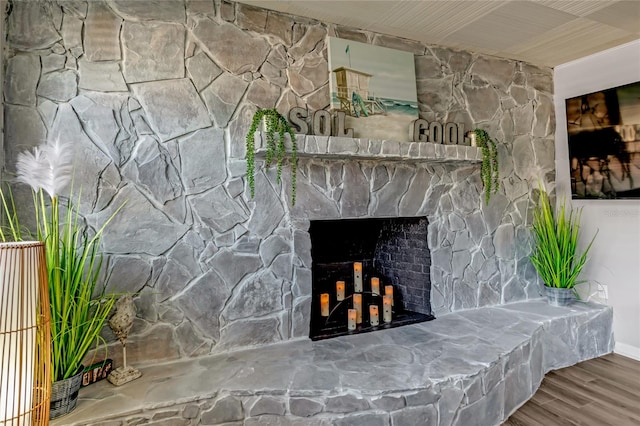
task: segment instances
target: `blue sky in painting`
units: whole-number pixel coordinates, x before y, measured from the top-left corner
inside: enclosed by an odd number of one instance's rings
[[[414,55],[408,52],[347,40],[329,37],[329,71],[342,66],[351,68],[374,75],[372,76],[369,88],[377,97],[402,100],[417,101]],[[331,73],[332,92],[335,86],[335,74]],[[351,66],[349,62],[349,55],[345,52],[348,44],[349,48]]]

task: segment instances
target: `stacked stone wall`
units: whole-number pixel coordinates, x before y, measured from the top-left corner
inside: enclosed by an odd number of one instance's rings
[[[429,224],[433,310],[439,313],[539,297],[536,276],[528,260],[527,230],[531,192],[540,178],[553,182],[554,164],[552,70],[524,63],[440,47],[274,12],[233,2],[213,0],[127,1],[12,1],[6,27],[4,98],[6,171],[13,172],[17,153],[55,137],[73,141],[76,155],[75,182],[83,187],[79,211],[90,227],[101,225],[124,201],[128,202],[104,232],[105,278],[109,291],[135,291],[138,314],[127,347],[132,364],[200,355],[307,337],[311,274],[308,226],[313,218],[427,216]],[[284,188],[276,183],[275,172],[258,165],[255,199],[247,194],[244,135],[255,110],[274,107],[284,113],[294,106],[322,109],[328,106],[327,36],[333,36],[414,52],[420,116],[428,121],[455,122],[488,130],[499,144],[501,188],[488,205],[484,204],[478,167],[417,163],[310,159],[300,162],[297,205],[291,206],[285,172]],[[26,209],[31,199],[28,189],[16,186],[16,201]],[[113,344],[109,353],[118,363],[119,345],[107,330],[104,336]]]

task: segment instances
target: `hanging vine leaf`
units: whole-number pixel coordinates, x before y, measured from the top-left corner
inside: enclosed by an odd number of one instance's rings
[[[485,191],[485,201],[488,205],[492,193],[496,194],[499,188],[499,173],[498,154],[496,145],[485,130],[479,129],[475,129],[476,140],[477,146],[481,148],[483,156],[481,170],[481,178]]]
[[[250,127],[246,136],[246,147],[247,177],[249,185],[251,198],[255,196],[255,133],[263,119],[265,124],[266,155],[265,159],[266,167],[269,168],[274,160],[276,161],[277,179],[277,183],[281,183],[282,168],[287,155],[285,144],[285,135],[288,134],[292,140],[291,161],[291,186],[292,205],[295,205],[296,197],[297,151],[297,146],[295,134],[288,121],[275,109],[259,109],[254,115]]]

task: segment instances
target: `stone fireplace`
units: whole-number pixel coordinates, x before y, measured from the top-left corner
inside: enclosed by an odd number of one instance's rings
[[[430,260],[430,312],[436,315],[539,297],[537,278],[528,259],[527,231],[531,191],[540,176],[553,182],[554,163],[552,70],[525,63],[440,47],[358,29],[291,16],[235,2],[179,0],[149,3],[143,1],[13,2],[6,25],[4,105],[4,168],[12,173],[17,154],[55,136],[73,141],[76,151],[75,182],[83,186],[80,214],[89,227],[100,227],[124,201],[128,202],[106,228],[102,244],[105,280],[109,291],[136,293],[137,316],[127,349],[131,364],[141,364],[207,355],[281,342],[309,339],[313,295],[311,221],[426,217]],[[500,191],[485,205],[480,180],[480,149],[468,146],[299,135],[300,158],[296,205],[291,204],[289,176],[285,170],[281,186],[274,171],[257,162],[255,199],[250,197],[246,184],[245,134],[257,108],[275,108],[284,113],[297,106],[319,111],[328,107],[329,90],[326,40],[330,35],[414,53],[420,119],[438,123],[464,123],[464,129],[483,128],[499,143]],[[18,186],[14,194],[19,205],[31,205],[29,190]],[[104,332],[116,365],[120,345],[108,331]],[[408,310],[420,312],[412,303],[428,295],[402,295]],[[219,41],[233,39],[233,46]]]
[[[390,235],[396,232],[394,244],[421,244],[422,255],[430,259],[429,264],[420,265],[419,272],[416,265],[399,265],[407,276],[399,277],[390,264],[384,265],[382,256],[378,257],[376,267],[382,276],[385,270],[390,284],[394,285],[409,311],[436,316],[456,310],[490,305],[513,299],[516,293],[538,295],[535,287],[522,286],[516,276],[508,278],[510,283],[503,287],[500,266],[496,256],[514,256],[514,229],[508,224],[498,224],[496,220],[501,213],[501,195],[496,195],[494,204],[478,207],[481,196],[476,165],[481,157],[480,149],[470,146],[309,136],[300,135],[297,140],[299,161],[296,205],[290,205],[288,176],[284,173],[282,186],[277,185],[274,170],[263,170],[256,176],[256,184],[264,189],[256,191],[256,204],[271,205],[270,188],[277,188],[286,201],[282,208],[287,212],[292,228],[294,274],[290,300],[291,316],[287,318],[292,339],[313,336],[310,324],[318,297],[314,290],[314,242],[312,238],[312,227],[332,221],[343,221],[350,225],[366,220],[383,222],[393,218],[422,218],[422,235],[419,242],[400,241],[401,231],[395,230],[393,225],[386,226],[383,231]],[[347,254],[341,272],[347,282],[356,258]],[[334,294],[336,277],[330,277],[325,284],[325,293]],[[264,156],[260,137],[256,137],[257,159]],[[361,259],[369,259],[373,268],[376,260],[371,247],[368,254]],[[338,230],[331,233],[335,239],[343,239],[345,232]],[[420,281],[429,282],[432,286],[406,286]],[[488,235],[497,229],[500,236],[497,240]]]
[[[361,219],[312,221],[309,230],[311,241],[312,267],[312,303],[310,323],[310,337],[315,340],[347,334],[372,331],[425,321],[432,319],[430,301],[430,256],[427,244],[427,218],[412,218]],[[357,293],[361,299],[361,322],[348,328],[348,308],[354,308],[355,303],[353,297]],[[385,306],[383,295],[390,289],[392,303]],[[356,262],[362,266],[359,277],[355,278],[354,266]],[[322,303],[322,294],[327,300]]]

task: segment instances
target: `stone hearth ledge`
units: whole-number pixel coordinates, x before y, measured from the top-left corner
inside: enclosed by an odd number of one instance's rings
[[[297,151],[298,156],[302,158],[309,157],[342,160],[373,160],[419,162],[448,163],[460,163],[465,164],[478,163],[482,161],[482,152],[481,148],[465,145],[449,145],[426,142],[411,142],[326,136],[296,135]],[[254,136],[257,157],[264,157],[266,153],[266,138],[263,132],[256,132]],[[285,148],[291,152],[291,139],[286,135]]]
[[[613,349],[612,308],[592,303],[577,303],[569,307],[553,307],[540,299],[441,315],[434,321],[381,331],[314,342],[300,340],[229,353],[144,367],[142,378],[121,387],[114,387],[104,380],[81,390],[78,406],[72,413],[52,422],[53,426],[95,425],[106,426],[147,424],[162,425],[394,425],[498,425],[536,392],[546,372],[610,353]]]

